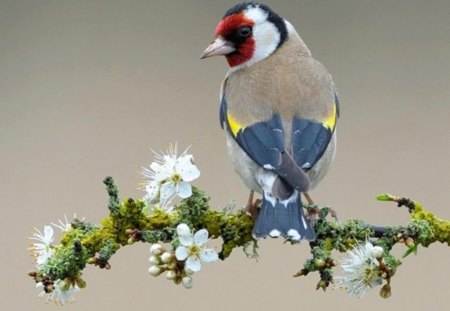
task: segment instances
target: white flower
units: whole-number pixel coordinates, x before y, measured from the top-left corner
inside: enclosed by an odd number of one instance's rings
[[[214,250],[203,247],[208,240],[208,232],[205,228],[198,231],[193,235],[189,227],[185,224],[179,224],[177,227],[177,232],[179,239],[181,245],[176,249],[175,254],[177,259],[181,261],[186,260],[186,268],[194,272],[200,271],[201,267],[201,263],[213,262],[218,260],[218,254]]]
[[[55,230],[50,226],[45,226],[43,233],[35,227],[35,231],[30,239],[35,241],[30,248],[36,260],[36,267],[38,268],[45,264],[49,258],[53,256],[54,251],[51,245],[54,239],[53,235]]]
[[[63,232],[68,232],[72,229],[71,220],[70,222],[65,214],[63,220],[58,220],[57,223],[52,223],[52,225],[59,229]],[[76,218],[76,214],[74,214],[73,217],[74,220]]]
[[[58,280],[54,283],[54,287],[53,291],[47,293],[44,288],[44,284],[42,282],[38,282],[35,287],[43,290],[38,294],[38,298],[43,298],[47,301],[53,301],[57,304],[63,305],[68,302],[74,302],[75,300],[73,294],[79,291],[79,287],[75,284],[67,284],[67,282],[62,280]]]
[[[146,195],[143,198],[153,204],[159,202],[160,207],[168,206],[171,200],[176,196],[182,198],[186,198],[192,195],[192,189],[189,183],[200,176],[200,172],[194,163],[192,155],[188,154],[186,149],[178,158],[177,153],[177,145],[168,149],[167,154],[159,154],[155,153],[155,162],[151,163],[149,167],[142,168],[142,175],[149,180],[145,186]]]
[[[382,247],[373,246],[369,241],[363,246],[359,244],[353,249],[346,252],[348,256],[341,261],[341,266],[346,275],[336,277],[336,286],[338,287],[345,288],[346,292],[351,296],[360,297],[371,289],[382,284],[382,277],[380,276],[379,261],[375,256],[383,253]]]

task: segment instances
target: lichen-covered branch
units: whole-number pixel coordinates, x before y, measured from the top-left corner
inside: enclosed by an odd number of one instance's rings
[[[217,257],[224,261],[236,248],[248,249],[253,246],[253,255],[256,255],[257,242],[252,238],[253,218],[242,210],[232,211],[231,207],[220,211],[211,207],[209,197],[199,189],[192,186],[192,195],[184,199],[170,211],[146,204],[143,200],[126,199],[120,202],[118,195],[118,188],[110,176],[104,179],[109,197],[109,214],[98,226],[81,219],[75,219],[60,227],[62,231],[61,244],[54,245],[46,235],[54,232],[48,228],[36,240],[41,241],[32,248],[38,260],[37,269],[29,274],[43,289],[43,295],[48,295],[47,300],[58,290],[78,290],[86,285],[81,273],[88,263],[110,270],[110,258],[122,247],[142,242],[155,245],[152,252],[150,273],[156,276],[167,270],[166,277],[178,284],[182,283],[188,288],[192,286],[192,275],[196,266],[195,260],[204,255],[204,261],[213,260],[212,251],[203,247],[209,234],[210,238],[223,240]],[[419,246],[427,247],[433,243],[438,242],[450,244],[450,222],[438,218],[418,203],[410,200],[389,195],[382,195],[377,198],[383,201],[392,201],[407,207],[411,215],[411,221],[404,225],[379,227],[367,224],[359,220],[350,220],[340,223],[330,216],[331,209],[327,207],[307,206],[308,210],[319,210],[314,226],[317,240],[310,242],[312,256],[294,276],[304,276],[317,271],[320,278],[316,288],[325,290],[335,280],[333,271],[338,264],[333,251],[350,253],[354,258],[363,259],[359,267],[351,261],[347,262],[347,270],[354,272],[341,281],[350,293],[359,295],[369,288],[385,282],[380,293],[384,297],[389,297],[391,289],[391,280],[402,261],[389,254],[394,245],[401,244],[405,246],[405,256],[417,252]],[[362,277],[367,287],[351,288],[351,282],[361,281]],[[365,269],[362,275],[357,275],[355,271],[361,267]],[[365,243],[369,243],[370,254],[363,250]],[[41,251],[42,247],[47,247],[48,254]],[[168,251],[159,243],[168,245]],[[40,256],[47,256],[44,261]]]

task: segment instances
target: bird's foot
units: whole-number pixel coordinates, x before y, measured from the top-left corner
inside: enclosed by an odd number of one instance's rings
[[[317,207],[312,199],[308,193],[304,192],[303,194],[306,200],[308,205],[307,209],[307,213],[306,217],[307,221],[311,224],[314,224],[318,217],[319,211],[320,211],[318,207]]]
[[[308,205],[313,208],[308,209],[307,220],[311,222],[312,223],[316,221],[318,217],[320,210],[320,209],[314,202],[308,193],[305,192],[304,194],[306,201],[307,199]],[[336,222],[339,222],[338,219],[336,210],[330,207],[328,207],[328,211],[332,218],[334,218]]]
[[[339,223],[339,220],[338,219],[336,210],[330,207],[329,208],[329,212],[332,218],[338,223]]]
[[[255,221],[258,215],[258,209],[257,209],[261,202],[261,200],[259,199],[254,200],[254,191],[251,191],[249,195],[248,201],[245,207],[244,206],[244,211],[249,213],[250,214],[252,219]]]

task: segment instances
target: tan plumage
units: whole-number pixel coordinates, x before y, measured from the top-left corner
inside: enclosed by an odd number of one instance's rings
[[[273,222],[259,219],[254,231],[255,237],[275,236],[283,235],[294,240],[314,238],[314,234],[307,224],[300,208],[289,206],[299,199],[293,188],[303,192],[313,189],[327,173],[334,158],[336,145],[336,135],[335,126],[338,113],[335,88],[330,75],[323,65],[313,58],[309,50],[291,24],[281,18],[267,7],[259,4],[250,4],[242,10],[236,9],[237,13],[227,13],[224,19],[237,18],[238,14],[242,14],[244,20],[250,20],[254,31],[255,55],[263,54],[265,48],[274,50],[261,59],[250,59],[229,71],[223,83],[221,92],[223,121],[227,126],[227,143],[229,155],[237,172],[249,189],[263,194],[263,217],[282,217]],[[312,155],[319,157],[314,163],[299,163],[302,152],[308,152],[310,147]],[[239,44],[233,46],[219,34],[217,41],[223,46],[227,45],[227,57],[234,54],[229,50],[235,47],[239,53]],[[301,136],[302,130],[308,135],[308,126],[315,129],[311,133],[318,136]],[[301,217],[301,223],[295,223],[292,219],[284,220],[283,217]],[[280,42],[277,46],[266,37],[279,38]],[[264,32],[278,31],[280,35],[265,36]],[[268,153],[279,149],[279,156],[269,157]],[[309,177],[309,186],[302,180]],[[307,139],[304,146],[299,139]],[[278,116],[281,121],[281,126],[277,124]],[[283,31],[286,37],[281,42]],[[294,142],[293,135],[297,135]],[[260,54],[258,48],[263,50]],[[284,146],[282,151],[280,143]]]
[[[285,144],[289,147],[291,143],[291,123],[293,115],[317,121],[321,123],[333,116],[335,104],[335,91],[331,77],[325,67],[311,56],[310,51],[292,27],[287,40],[282,46],[269,57],[249,67],[239,70],[230,72],[224,80],[222,89],[228,106],[228,112],[243,128],[261,120],[269,119],[274,112],[279,112],[283,120]],[[255,191],[261,193],[261,188],[254,182],[256,169],[245,168],[255,164],[237,144],[228,132],[227,139],[230,156],[237,172],[245,182],[248,187]],[[336,143],[336,132],[334,132],[333,137],[322,161],[317,163],[315,168],[309,171],[311,182],[311,190],[317,185],[327,172],[334,158]]]

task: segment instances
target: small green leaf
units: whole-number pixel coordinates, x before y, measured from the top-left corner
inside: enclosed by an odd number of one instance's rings
[[[409,247],[407,251],[403,254],[402,258],[404,258],[411,254],[412,253],[414,253],[414,255],[417,255],[418,245],[419,244],[416,244],[411,247]]]
[[[389,194],[380,194],[376,196],[376,199],[379,201],[395,201],[395,197]]]

